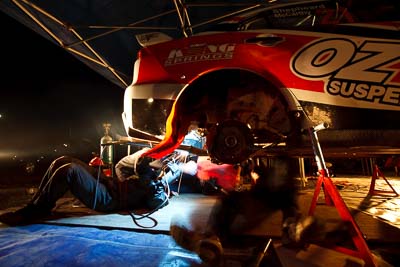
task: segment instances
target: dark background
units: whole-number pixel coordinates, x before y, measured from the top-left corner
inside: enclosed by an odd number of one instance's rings
[[[123,126],[121,115],[123,108],[123,99],[124,89],[113,84],[89,68],[66,51],[50,42],[2,12],[0,12],[1,38],[0,58],[1,62],[0,133],[0,185],[11,181],[14,176],[20,177],[21,173],[39,174],[46,165],[58,156],[68,154],[87,160],[91,159],[94,153],[98,153],[100,138],[104,135],[103,122],[112,123],[111,134],[115,140],[120,135],[126,135]],[[29,166],[37,167],[32,170]]]

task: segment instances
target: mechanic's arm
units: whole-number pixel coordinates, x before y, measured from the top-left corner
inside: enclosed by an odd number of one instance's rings
[[[132,179],[136,179],[140,178],[138,177],[136,168],[138,164],[140,165],[142,160],[141,156],[144,152],[148,150],[148,148],[144,148],[132,154],[128,155],[124,157],[119,161],[118,162],[115,167],[115,173],[117,178],[119,182],[123,182],[126,180]]]
[[[197,171],[197,164],[195,161],[191,160],[185,163],[179,162],[171,162],[167,163],[167,164],[169,171],[165,174],[163,178],[169,183],[170,183],[178,179],[182,174],[183,173],[188,174],[193,176],[196,175]]]

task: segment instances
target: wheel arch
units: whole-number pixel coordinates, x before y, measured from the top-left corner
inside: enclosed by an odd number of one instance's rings
[[[215,68],[202,73],[191,80],[186,85],[177,96],[176,101],[179,101],[180,95],[198,90],[201,85],[205,83],[211,83],[218,81],[228,80],[234,77],[239,77],[238,73],[244,74],[254,79],[258,79],[263,81],[270,85],[266,90],[273,90],[279,94],[287,106],[288,112],[292,113],[298,123],[298,127],[304,128],[309,127],[310,123],[308,118],[299,102],[290,89],[285,86],[282,82],[269,72],[263,71],[256,71],[243,68]],[[203,95],[202,93],[195,93],[199,97]],[[212,92],[203,92],[206,93],[214,93]]]
[[[302,110],[301,106],[299,102],[288,88],[286,88],[282,82],[270,73],[264,72],[257,72],[252,70],[241,68],[220,68],[216,69],[213,69],[202,73],[191,80],[187,84],[181,91],[178,95],[177,100],[184,91],[195,90],[197,86],[201,80],[218,79],[222,80],[227,79],[233,75],[240,73],[249,74],[255,78],[261,79],[270,84],[272,88],[282,96],[286,103],[290,111],[300,111]]]
[[[254,95],[261,91],[265,92],[265,94],[274,97],[278,96],[284,107],[289,123],[288,131],[284,132],[286,137],[291,137],[298,136],[302,130],[309,125],[307,117],[297,100],[290,90],[285,87],[280,81],[268,73],[263,73],[241,68],[225,68],[221,69],[215,69],[205,72],[191,80],[184,88],[177,97],[176,102],[186,102],[186,106],[191,106],[193,110],[199,110],[196,106],[204,106],[205,102],[199,103],[202,99],[206,99],[207,103],[211,110],[214,108],[218,111],[222,110],[214,107],[219,105],[218,99],[223,99],[221,102],[225,101],[224,92],[227,94],[236,89],[219,90],[222,88],[228,88],[245,86],[244,89],[239,89],[242,94],[248,90],[254,90]],[[207,114],[204,121],[218,123],[222,121],[217,118],[210,119]],[[201,113],[198,118],[204,118]],[[218,117],[219,113],[214,116]],[[254,85],[246,85],[254,83]]]
[[[239,162],[249,156],[256,149],[255,144],[276,144],[281,142],[292,143],[302,128],[303,117],[294,104],[293,100],[281,91],[283,87],[267,79],[261,74],[246,70],[230,68],[226,69],[210,70],[193,79],[181,90],[174,102],[166,123],[166,133],[163,141],[150,152],[149,156],[161,157],[174,150],[183,140],[191,124],[196,120],[200,128],[207,129],[207,145],[210,155],[222,162]]]

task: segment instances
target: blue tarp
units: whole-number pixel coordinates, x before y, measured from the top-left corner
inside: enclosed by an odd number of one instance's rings
[[[75,227],[39,224],[25,226],[0,228],[0,266],[14,267],[21,266],[86,266],[143,266],[147,267],[156,266],[173,266],[177,267],[190,266],[204,266],[198,256],[179,247],[169,235],[117,230],[105,230],[88,227]]]

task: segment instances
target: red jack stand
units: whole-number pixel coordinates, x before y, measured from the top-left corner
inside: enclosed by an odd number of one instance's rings
[[[323,187],[326,205],[334,206],[338,212],[341,219],[351,227],[350,232],[352,240],[356,248],[356,250],[338,246],[333,246],[329,248],[345,254],[362,259],[365,263],[364,267],[376,267],[378,266],[373,257],[359,228],[346,205],[329,176],[328,170],[326,167],[321,147],[320,146],[317,135],[317,131],[325,129],[327,125],[319,125],[309,129],[316,161],[319,169],[319,175],[309,211],[309,215],[313,215],[315,212],[316,204],[320,191],[321,187]]]
[[[373,172],[370,187],[368,194],[368,195],[372,196],[373,195],[385,195],[400,196],[385,177],[384,175],[377,165],[375,163],[373,170]],[[390,188],[392,190],[377,190],[375,189],[376,179],[379,179],[379,177],[383,178],[386,183]]]

